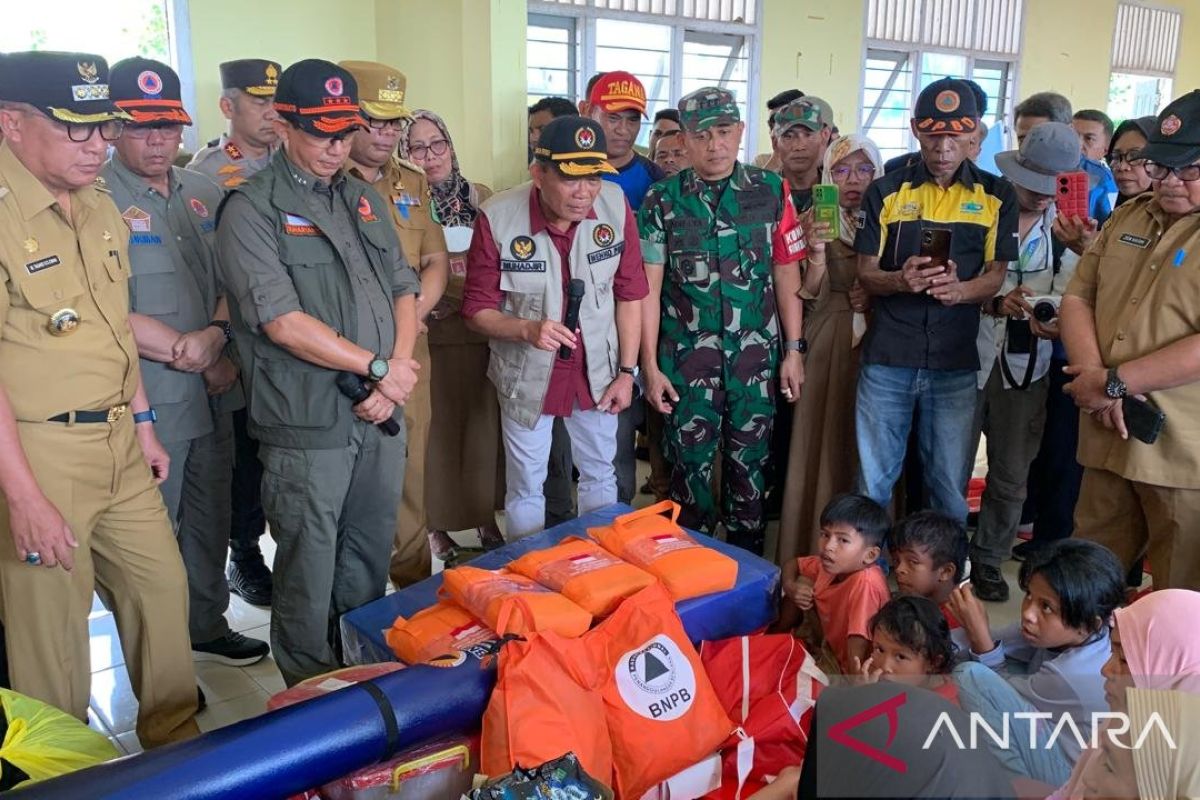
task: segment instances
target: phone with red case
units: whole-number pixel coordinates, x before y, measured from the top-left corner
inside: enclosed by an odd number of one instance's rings
[[[1061,172],[1056,179],[1057,192],[1055,197],[1058,213],[1069,219],[1077,217],[1081,220],[1087,220],[1090,215],[1089,195],[1090,191],[1090,182],[1087,173],[1083,171]]]

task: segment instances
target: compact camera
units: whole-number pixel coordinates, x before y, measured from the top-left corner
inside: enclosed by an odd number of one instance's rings
[[[1055,319],[1058,315],[1061,301],[1061,297],[1055,296],[1039,296],[1033,297],[1028,300],[1033,309],[1032,315],[1034,319],[1042,323],[1047,323]]]

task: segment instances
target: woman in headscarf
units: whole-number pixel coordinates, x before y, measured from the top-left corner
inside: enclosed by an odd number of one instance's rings
[[[784,771],[774,783],[751,796],[750,800],[772,800],[844,798],[973,798],[977,800],[1013,797],[1011,779],[986,748],[970,748],[971,723],[966,713],[939,695],[926,689],[887,682],[856,686],[831,686],[823,691],[815,706],[803,766]]]
[[[450,134],[443,120],[431,111],[417,110],[405,123],[398,146],[399,156],[423,168],[430,183],[434,218],[444,227],[452,270],[446,292],[428,320],[431,361],[432,419],[427,460],[427,500],[431,549],[443,561],[453,557],[456,548],[446,531],[478,529],[482,545],[489,550],[504,543],[495,520],[497,497],[502,497],[504,482],[499,429],[499,408],[493,387],[486,375],[489,353],[487,339],[468,330],[459,315],[465,275],[465,260],[479,206],[491,193],[491,189],[463,178]]]
[[[1141,149],[1145,146],[1157,123],[1157,116],[1147,116],[1123,121],[1114,132],[1106,158],[1118,187],[1118,197],[1115,205],[1119,206],[1128,200],[1151,190],[1151,179],[1145,168],[1145,162],[1139,159]]]
[[[1195,621],[1200,618],[1200,592],[1181,589],[1166,589],[1150,593],[1127,607],[1115,611],[1111,634],[1112,654],[1102,670],[1106,698],[1112,712],[1127,712],[1130,708],[1127,698],[1132,690],[1168,690],[1190,694],[1200,699],[1200,636],[1196,636]],[[1083,774],[1094,766],[1089,763],[1098,758],[1112,758],[1102,754],[1100,750],[1089,750],[1080,757],[1067,784],[1052,795],[1052,800],[1084,796]]]
[[[1133,688],[1128,692],[1128,733],[1112,730],[1117,721],[1112,721],[1099,733],[1100,744],[1093,757],[1084,762],[1072,798],[1091,800],[1126,798],[1140,800],[1171,800],[1200,797],[1200,760],[1196,756],[1200,749],[1200,695],[1174,690],[1153,690]]]
[[[865,329],[867,297],[856,280],[855,215],[871,182],[884,174],[878,147],[866,137],[851,135],[835,139],[825,151],[822,176],[838,186],[841,214],[835,237],[827,223],[806,223],[810,257],[801,292],[805,301],[803,333],[809,344],[805,362],[805,381],[799,401],[794,405],[794,421],[781,515],[777,556],[786,582],[795,578],[797,557],[815,553],[820,514],[833,495],[852,489],[858,464],[855,450],[854,415],[859,356],[857,345]]]

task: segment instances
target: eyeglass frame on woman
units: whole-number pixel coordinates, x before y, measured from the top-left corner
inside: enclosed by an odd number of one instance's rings
[[[1144,160],[1144,168],[1151,179],[1158,181],[1166,180],[1169,175],[1173,175],[1182,182],[1194,182],[1200,179],[1200,163],[1195,163],[1179,167],[1172,167],[1149,160]],[[1186,169],[1191,177],[1185,177],[1183,173]]]
[[[449,152],[450,142],[445,138],[431,141],[428,145],[418,145],[409,148],[409,154],[411,158],[418,160],[423,160],[430,151],[436,157],[440,157],[445,155]]]
[[[874,165],[870,163],[862,163],[853,168],[846,166],[835,166],[830,169],[830,177],[833,178],[841,170],[845,170],[843,180],[848,179],[852,172],[869,180],[874,180],[876,170]]]
[[[113,119],[95,123],[60,123],[65,127],[69,140],[75,143],[87,143],[92,137],[98,130],[102,139],[107,142],[114,142],[119,139],[125,129],[125,120]],[[81,131],[86,133],[82,138],[78,138]],[[106,127],[111,135],[106,135],[105,131]],[[115,133],[112,132],[115,125]]]
[[[1140,163],[1144,163],[1145,160],[1140,157],[1141,149],[1136,148],[1128,151],[1114,151],[1106,160],[1110,167],[1114,168],[1122,163],[1131,166],[1136,166]]]

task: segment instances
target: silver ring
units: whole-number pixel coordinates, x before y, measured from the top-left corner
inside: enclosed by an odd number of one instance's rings
[[[27,553],[25,560],[26,563],[33,566],[38,566],[43,562],[39,552],[33,551]]]

